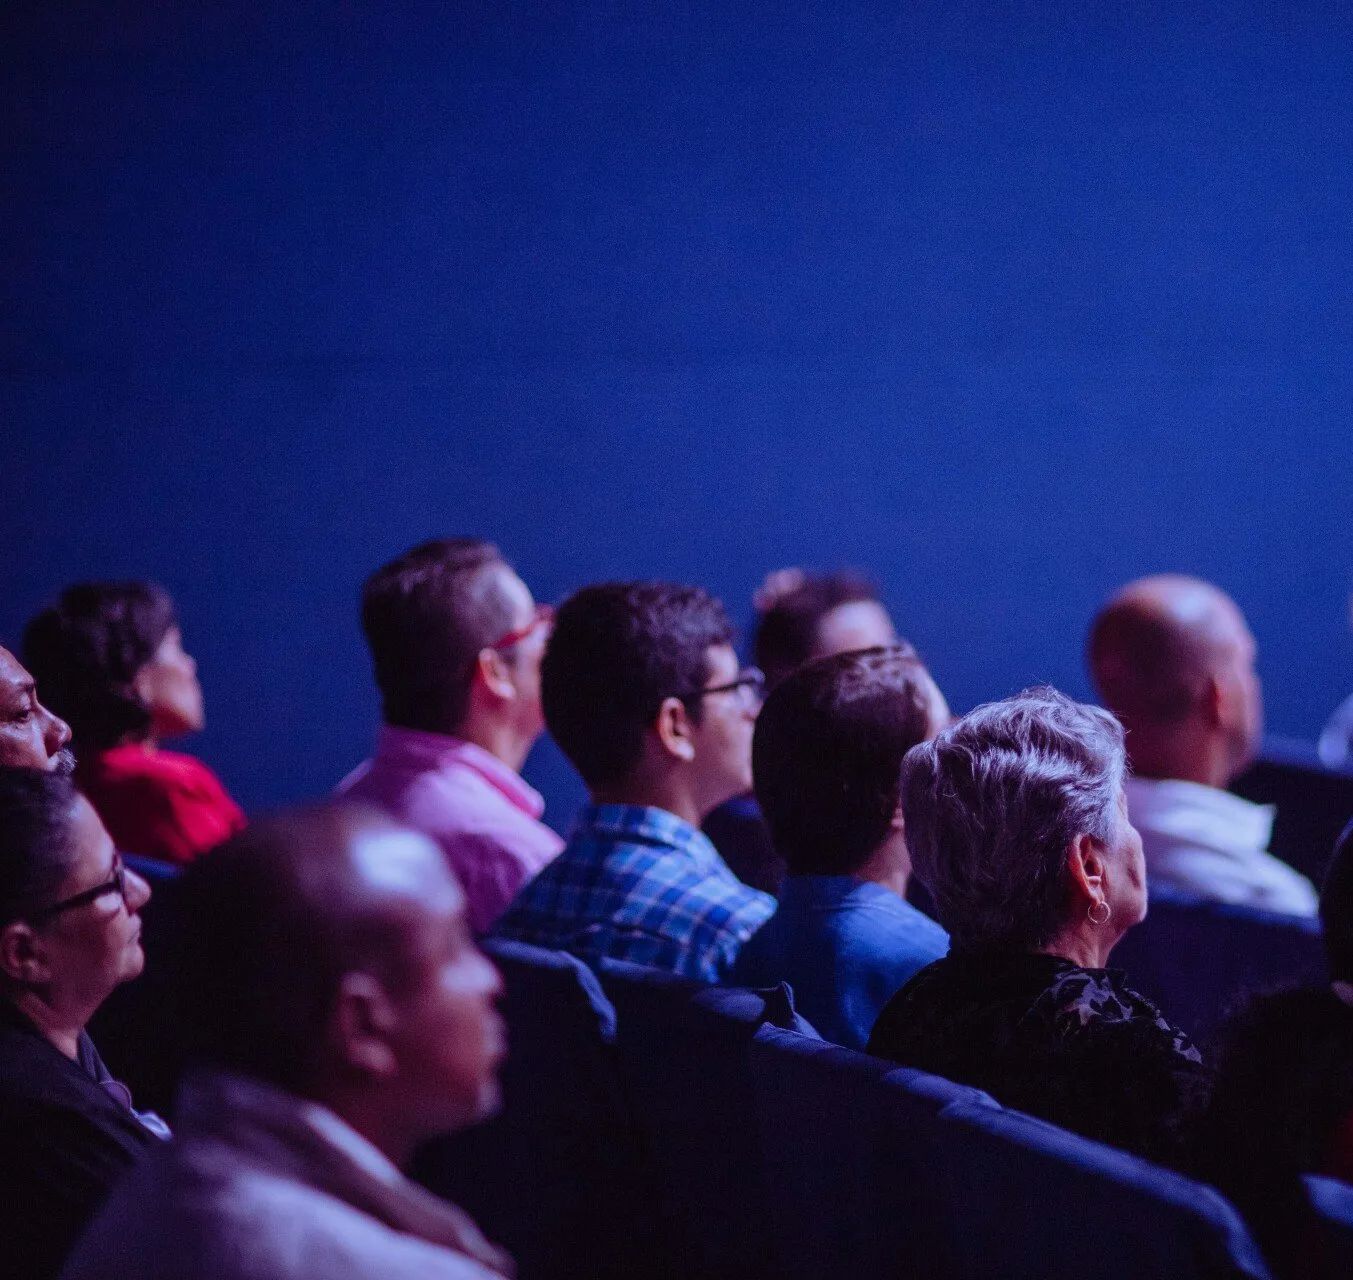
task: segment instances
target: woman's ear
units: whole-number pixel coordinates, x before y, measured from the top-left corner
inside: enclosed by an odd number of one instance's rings
[[[23,921],[14,921],[0,929],[0,972],[13,981],[22,985],[40,985],[50,980],[51,972],[38,937],[31,926]]]
[[[1087,833],[1081,833],[1072,840],[1068,853],[1067,863],[1071,881],[1080,896],[1091,902],[1102,900],[1104,893],[1105,858],[1099,841]]]
[[[668,754],[677,759],[689,763],[695,758],[694,728],[686,705],[679,698],[669,697],[664,699],[659,709],[654,727],[661,745]]]

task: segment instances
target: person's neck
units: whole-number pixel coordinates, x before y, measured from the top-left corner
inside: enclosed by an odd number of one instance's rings
[[[45,1038],[65,1056],[72,1060],[78,1060],[78,1042],[88,1018],[58,1010],[38,993],[31,990],[23,990],[11,997],[13,1004],[38,1030]]]
[[[1116,935],[1111,936],[1087,923],[1084,928],[1071,928],[1052,940],[1045,946],[1038,949],[1040,953],[1058,957],[1084,968],[1097,969],[1105,967],[1117,939]]]
[[[677,777],[659,774],[651,776],[635,778],[610,786],[592,788],[591,798],[594,805],[620,805],[658,808],[673,814],[698,828],[704,816],[702,807],[683,780]]]
[[[1134,775],[1145,779],[1161,781],[1170,780],[1191,782],[1199,785],[1223,789],[1231,782],[1235,771],[1230,751],[1225,744],[1205,735],[1179,734],[1153,741],[1148,735],[1140,734],[1135,742],[1129,737],[1131,767]]]
[[[535,735],[525,735],[512,724],[487,718],[470,718],[454,729],[444,729],[439,731],[473,744],[493,756],[515,772],[519,773],[533,744]]]
[[[905,898],[911,874],[910,856],[899,833],[895,833],[879,846],[865,863],[852,874],[857,881],[876,884],[893,892],[900,898]]]
[[[342,1087],[332,1092],[318,1091],[312,1095],[313,1099],[323,1105],[382,1154],[399,1170],[405,1171],[424,1136],[421,1132],[411,1132],[408,1125],[400,1122],[366,1092]]]

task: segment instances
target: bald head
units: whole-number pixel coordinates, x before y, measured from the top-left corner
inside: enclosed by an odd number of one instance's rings
[[[175,978],[181,993],[178,1003],[188,1057],[249,1074],[301,1092],[324,1070],[328,1023],[344,975],[365,973],[396,994],[416,981],[429,924],[464,912],[461,892],[436,845],[373,810],[345,804],[327,804],[263,819],[188,869],[179,885],[185,932]]]
[[[1258,686],[1253,669],[1256,646],[1242,613],[1228,596],[1210,583],[1180,575],[1159,575],[1133,581],[1116,594],[1101,611],[1092,626],[1088,648],[1089,666],[1102,701],[1126,725],[1134,768],[1159,776],[1193,778],[1194,772],[1228,777],[1248,759],[1257,743],[1260,716]]]

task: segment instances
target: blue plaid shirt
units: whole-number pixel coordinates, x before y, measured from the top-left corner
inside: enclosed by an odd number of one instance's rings
[[[491,933],[498,937],[571,952],[587,960],[606,957],[640,964],[715,983],[726,976],[740,946],[773,914],[774,899],[739,882],[701,831],[664,809],[604,804],[585,808],[564,851],[523,888]]]

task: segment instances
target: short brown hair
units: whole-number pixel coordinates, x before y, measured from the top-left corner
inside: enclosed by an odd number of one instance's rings
[[[775,848],[795,874],[849,875],[862,866],[887,836],[900,802],[901,764],[908,750],[929,736],[931,707],[925,669],[909,644],[834,655],[806,664],[771,691],[758,718],[753,739],[753,769],[756,795],[770,829]]]
[[[495,546],[482,540],[461,538],[429,541],[416,546],[370,575],[362,592],[361,622],[372,657],[374,677],[382,696],[384,720],[390,725],[439,732],[456,732],[465,718],[474,663],[480,651],[512,627],[512,607],[501,587],[500,570],[511,570]]]

